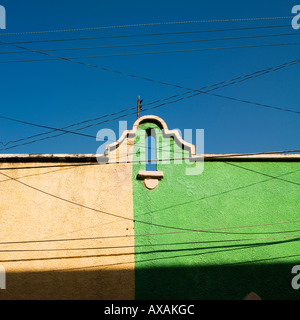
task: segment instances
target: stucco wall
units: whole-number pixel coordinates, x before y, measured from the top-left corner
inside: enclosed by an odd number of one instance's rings
[[[107,149],[109,164],[98,165],[94,156],[55,157],[47,156],[14,156],[14,163],[9,157],[0,159],[0,265],[5,267],[7,275],[6,290],[0,290],[0,299],[236,299],[240,300],[254,290],[262,299],[300,299],[300,293],[291,286],[293,265],[300,264],[299,244],[300,206],[299,188],[300,174],[300,156],[280,156],[262,155],[256,158],[248,157],[206,157],[203,170],[201,162],[195,162],[171,160],[158,162],[157,169],[164,174],[156,189],[150,190],[145,187],[143,179],[139,178],[139,172],[145,170],[145,138],[147,129],[154,129],[157,142],[157,157],[163,159],[195,156],[191,148],[178,144],[179,139],[163,134],[160,130],[167,125],[158,119],[146,117],[137,121],[132,130],[127,132]],[[131,163],[113,164],[118,161]]]
[[[0,299],[134,299],[134,254],[133,221],[132,194],[131,175],[131,165],[96,165],[92,163],[85,165],[79,163],[50,163],[41,162],[0,163],[1,172],[35,188],[30,188],[0,174],[0,221],[1,225],[0,240],[0,264],[6,268],[6,290],[0,290]],[[130,219],[126,220],[94,211],[68,202],[63,199]],[[121,235],[128,235],[132,237],[100,239],[100,238]],[[117,247],[119,246],[129,246],[123,249],[100,249],[104,247]],[[37,190],[41,190],[61,198],[52,197]],[[1,170],[5,168],[15,168],[8,170]]]
[[[300,161],[276,161],[275,156],[273,161],[247,160],[240,162],[220,161],[204,161],[204,171],[199,175],[186,175],[186,169],[189,164],[166,164],[158,163],[157,169],[165,174],[155,190],[146,189],[142,181],[137,179],[138,172],[146,168],[142,162],[133,164],[133,193],[135,228],[135,265],[136,299],[242,299],[253,290],[263,299],[300,299],[300,293],[292,288],[291,283],[293,276],[291,272],[293,266],[300,263],[299,245],[300,205],[299,189],[300,173]],[[206,232],[188,232],[187,229],[196,230],[206,229]],[[148,124],[141,125],[139,130],[147,130]],[[175,144],[174,153],[180,152],[180,148]],[[297,220],[298,222],[280,224],[276,223]],[[232,228],[238,226],[254,226],[245,228]],[[171,226],[171,228],[161,227],[157,225]],[[297,184],[283,181],[288,180]]]

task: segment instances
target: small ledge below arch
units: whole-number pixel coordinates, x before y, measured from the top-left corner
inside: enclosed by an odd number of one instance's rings
[[[138,180],[143,180],[144,184],[144,185],[148,190],[152,190],[154,189],[158,186],[159,182],[159,181],[163,179],[164,175],[162,171],[139,171],[137,177]]]

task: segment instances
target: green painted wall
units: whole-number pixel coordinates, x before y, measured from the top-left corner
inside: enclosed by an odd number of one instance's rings
[[[242,299],[253,290],[263,299],[300,299],[300,292],[291,287],[292,278],[291,269],[296,264],[300,264],[300,239],[291,236],[300,234],[300,223],[280,224],[257,227],[237,228],[225,230],[216,230],[212,233],[206,232],[195,232],[171,233],[179,231],[145,224],[135,221],[135,299]],[[150,223],[190,229],[207,229],[273,223],[300,219],[300,205],[299,186],[230,165],[225,162],[205,162],[203,174],[197,175],[186,175],[186,169],[190,164],[159,163],[157,169],[164,172],[164,178],[156,189],[150,191],[145,188],[142,181],[136,179],[139,170],[145,170],[145,163],[137,163],[133,165],[133,194],[134,218]],[[231,162],[249,169],[296,182],[300,182],[300,162],[250,162]],[[156,130],[158,149],[169,144],[169,139],[163,138],[159,129],[155,124],[141,124],[136,135],[135,160],[139,155],[139,150],[145,136],[145,130],[150,127]],[[175,155],[183,152],[176,144],[172,151]],[[168,233],[161,235],[144,235],[154,233]],[[170,146],[174,146],[173,139]]]

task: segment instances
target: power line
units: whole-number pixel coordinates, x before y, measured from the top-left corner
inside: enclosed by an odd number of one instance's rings
[[[131,248],[152,247],[168,246],[189,245],[203,244],[212,243],[237,242],[259,241],[264,240],[271,240],[280,239],[293,238],[297,239],[300,237],[300,233],[295,235],[286,236],[268,237],[253,238],[239,239],[227,239],[223,240],[201,241],[174,242],[162,243],[156,243],[136,245],[136,244],[132,245],[112,246],[92,247],[70,248],[61,248],[39,249],[0,249],[0,252],[4,253],[11,252],[44,252],[67,251],[85,251],[96,250],[127,249]],[[191,248],[186,248],[187,251]],[[196,248],[199,249],[203,249],[205,248]],[[270,244],[269,242],[265,245]],[[208,249],[206,246],[205,249]],[[215,247],[210,247],[213,248]]]
[[[165,102],[150,108],[145,109],[144,107],[143,111],[156,108],[187,99],[201,94],[203,93],[207,93],[213,90],[221,88],[237,83],[243,82],[243,81],[258,77],[262,75],[267,74],[271,72],[277,71],[283,68],[297,64],[300,62],[300,58],[290,63],[284,64],[283,65],[272,68],[266,69],[265,71],[257,72],[256,72],[249,76],[242,77],[236,78],[235,82],[231,82],[229,83],[223,82],[224,84],[216,88],[213,88],[207,91],[193,90],[180,94],[174,95],[170,97],[159,100],[158,100],[154,103],[157,103],[161,101],[165,101],[177,97],[181,97],[174,100]],[[188,96],[184,96],[186,95],[196,91],[196,93],[194,93]]]
[[[134,78],[138,78],[143,79],[149,81],[155,82],[154,80],[150,78],[142,77],[132,74],[126,73],[121,71],[95,65],[70,59],[70,58],[61,57],[51,54],[42,51],[29,49],[22,46],[17,45],[1,41],[0,40],[0,44],[12,46],[20,49],[27,50],[29,51],[27,52],[34,52],[39,54],[48,56],[53,57],[55,57],[55,61],[57,59],[71,62],[90,67],[96,68],[101,70],[106,71],[112,72],[117,74]],[[163,81],[159,83],[163,84]]]
[[[1,44],[12,46],[21,49],[26,50],[29,52],[33,52],[44,55],[71,62],[99,69],[104,71],[108,71],[116,73],[120,75],[136,78],[165,85],[171,86],[183,89],[187,89],[184,87],[179,85],[171,84],[166,82],[160,81],[155,80],[150,78],[127,73],[121,71],[90,64],[89,63],[81,62],[75,60],[71,60],[70,58],[61,57],[51,54],[42,51],[29,49],[22,46],[16,45],[10,43],[2,42],[0,41]],[[297,63],[298,60],[293,60],[295,61],[290,61],[273,67],[262,70],[260,70],[249,75],[255,75],[256,73],[260,73],[266,71],[283,67],[287,66],[290,64]],[[233,80],[224,81],[216,84],[214,85],[216,86]],[[247,77],[248,75],[243,76],[233,79],[234,80],[237,80],[244,77]],[[191,90],[191,92],[197,91],[198,90]],[[190,92],[186,92],[188,93],[183,93],[185,94],[190,93]],[[170,98],[172,98],[177,96],[173,96]],[[207,86],[210,87],[212,86]],[[206,88],[208,87],[203,87]],[[165,100],[167,99],[162,99]]]
[[[267,155],[284,154],[300,152],[300,149],[296,150],[291,150],[273,151],[269,152],[247,153],[240,153],[224,155],[212,155],[214,156],[209,155],[206,157],[210,158],[207,160],[214,160],[223,159],[228,160],[226,159],[231,158],[231,162],[235,157],[238,161],[239,160],[243,159],[243,157],[255,156],[263,155]],[[92,160],[87,160],[88,162],[86,162],[75,164],[43,165],[38,166],[12,167],[0,168],[0,171],[20,170],[25,169],[23,170],[35,169],[52,168],[71,167],[91,166],[95,165],[114,164],[118,163],[112,163],[111,162],[107,163],[96,163],[98,162],[92,163],[90,161]],[[169,160],[173,160],[171,159],[160,159],[160,161]],[[128,162],[123,161],[125,162],[119,162],[122,163],[132,163],[127,161]],[[93,155],[95,157],[95,161],[97,155]],[[191,157],[189,157],[185,159],[191,159]],[[142,160],[138,160],[141,162],[142,162]],[[152,161],[156,161],[158,160],[154,160]],[[205,159],[205,154],[204,157]]]
[[[129,108],[116,112],[100,116],[95,118],[82,121],[67,126],[62,128],[53,128],[53,130],[38,134],[23,138],[16,140],[10,141],[6,143],[0,142],[1,145],[6,146],[12,143],[14,143],[22,141],[36,137],[41,136],[58,131],[63,131],[66,133],[75,133],[75,131],[68,131],[63,129],[65,129],[76,126],[80,124],[91,122],[103,118],[114,115],[119,114],[132,109],[135,109],[135,107],[133,108]],[[0,116],[0,118],[23,123],[34,126],[44,127],[44,126],[22,121],[15,119],[2,116]],[[91,137],[95,140],[95,136],[87,135],[85,136]],[[53,127],[49,127],[47,128],[51,128]]]
[[[188,24],[205,23],[228,22],[235,22],[258,21],[275,20],[288,19],[292,19],[294,16],[282,16],[280,17],[268,17],[246,18],[223,19],[199,20],[185,21],[163,22],[144,23],[140,24],[134,24],[120,25],[108,26],[92,27],[84,28],[62,29],[56,30],[36,31],[26,32],[4,33],[0,33],[0,36],[9,35],[25,35],[32,34],[53,33],[70,32],[85,31],[89,31],[105,29],[118,29],[122,28],[141,27],[154,26],[165,25]]]
[[[291,25],[273,25],[271,26],[259,26],[253,27],[235,28],[203,30],[188,31],[170,32],[158,33],[136,34],[122,35],[108,36],[86,37],[75,38],[55,39],[34,40],[30,41],[25,41],[9,42],[12,44],[18,44],[39,43],[59,42],[76,41],[90,40],[105,39],[124,38],[137,37],[160,36],[170,35],[189,34],[209,33],[218,32],[239,31],[252,30],[263,29],[278,28],[282,28],[291,27]]]
[[[262,175],[274,179],[296,185],[300,185],[300,184],[289,180],[263,173],[259,171],[253,170],[224,161],[224,163],[238,167],[242,169]],[[150,162],[148,161],[138,160],[140,161],[134,161],[118,162],[114,163],[110,162],[102,163],[103,164],[108,164],[133,163]],[[27,186],[32,187],[26,184],[25,184],[18,180],[18,178],[12,178],[0,172],[0,174],[1,174],[9,178]],[[300,150],[291,150],[289,151],[282,151],[272,152],[273,154],[286,152],[284,153],[293,152],[299,152]],[[1,168],[0,171],[17,169],[18,170],[23,169],[19,167],[15,168]],[[216,156],[212,157],[212,159],[216,159],[221,158],[224,156],[222,155],[220,156]],[[91,165],[93,164],[82,164],[78,165],[69,165],[72,166],[76,166]],[[174,159],[159,159],[159,161],[170,160],[176,160]],[[246,154],[239,154],[240,157],[245,156],[249,156]],[[67,165],[58,165],[54,167],[60,167],[65,166]],[[39,168],[41,168],[36,166],[31,168],[35,169]],[[95,210],[93,209],[88,207],[82,206],[88,209]],[[227,158],[234,155],[226,155]],[[40,191],[40,190],[36,188],[33,187],[33,189]],[[26,167],[25,169],[30,169],[30,167]],[[258,156],[262,153],[257,153]],[[65,200],[69,203],[71,201]],[[192,159],[190,158],[183,158],[186,159]],[[182,160],[181,158],[177,160]],[[241,234],[239,233],[234,233],[237,234]],[[60,200],[64,200],[66,199],[62,199]],[[135,221],[139,221],[137,220],[135,219]],[[41,192],[46,193],[42,191],[41,191]],[[264,153],[267,154],[269,153]],[[60,197],[55,197],[58,198]]]
[[[144,52],[139,52],[123,53],[113,54],[95,55],[83,56],[65,57],[62,59],[72,59],[70,60],[79,59],[86,59],[104,57],[111,57],[128,56],[143,55],[162,54],[175,53],[194,52],[207,51],[214,50],[212,51],[221,50],[227,50],[236,49],[251,48],[268,47],[283,46],[296,45],[300,45],[300,42],[295,42],[293,43],[266,44],[253,45],[241,46],[217,47],[205,48],[188,49],[174,50],[156,51]],[[0,63],[21,63],[28,62],[51,61],[60,60],[63,58],[49,58],[45,59],[23,59],[15,60],[1,60]]]
[[[108,159],[102,159],[107,161],[105,162],[103,161],[95,163],[90,163],[90,160],[86,163],[67,165],[68,164],[47,166],[21,167],[16,167],[0,168],[0,171],[18,170],[25,169],[35,169],[55,167],[77,167],[84,166],[101,165],[124,164],[145,163],[152,162],[156,163],[169,161],[184,160],[189,160],[195,162],[199,162],[205,159],[205,155],[197,155],[189,157],[184,156],[177,158],[158,158],[154,160],[145,160],[141,159],[135,160],[116,160],[116,162],[109,161]],[[224,159],[223,162],[229,159],[241,161],[245,157],[260,155],[270,155],[291,153],[300,152],[300,150],[286,150],[284,151],[270,152],[262,153],[240,154],[218,155],[211,155],[207,156],[207,161],[217,161],[220,159]],[[128,157],[129,153],[119,154],[119,158],[123,158]],[[276,179],[278,177],[269,175],[269,177]],[[95,159],[99,156],[105,156],[103,155],[98,155],[94,155]],[[298,162],[298,159],[294,160]],[[260,158],[263,160],[265,158]],[[257,173],[261,173],[256,171],[255,171]]]
[[[197,232],[211,233],[230,234],[246,234],[244,233],[230,233],[218,230],[225,230],[228,228],[218,228],[206,229],[198,230],[186,228],[182,228],[173,226],[169,226],[160,224],[157,224],[149,222],[122,216],[112,213],[93,208],[90,207],[82,204],[79,204],[75,202],[58,196],[45,191],[18,180],[8,175],[1,172],[0,173],[0,174],[22,185],[46,195],[65,202],[80,207],[114,217],[123,219],[129,221],[135,222],[152,226],[178,230],[184,231]],[[230,229],[232,228],[231,226]]]
[[[49,54],[39,51],[34,50],[34,51],[29,49],[18,46],[14,46],[20,48],[33,52],[37,52],[37,53],[49,55]],[[106,70],[108,69],[104,68],[102,68]],[[63,59],[65,60],[65,58],[60,58]],[[120,73],[118,70],[117,73]],[[3,43],[1,44],[5,44],[7,43]],[[67,60],[71,61],[70,59]],[[132,76],[134,75],[129,75]],[[110,71],[112,71],[111,69]],[[115,70],[114,72],[116,72]],[[172,101],[171,103],[173,103]],[[156,107],[158,107],[157,105]],[[54,130],[56,130],[55,128]],[[152,79],[151,80],[152,82]]]
[[[0,116],[1,119],[3,119],[7,120],[24,124],[33,126],[42,128],[51,129],[54,131],[59,130],[57,131],[62,131],[66,133],[70,133],[78,135],[88,137],[90,137],[94,139],[96,138],[94,136],[81,133],[76,132],[74,131],[70,131],[62,129],[59,129],[48,126],[37,124],[20,120],[8,117],[2,116]],[[4,144],[2,143],[1,143],[2,145]]]
[[[17,147],[26,145],[40,141],[46,140],[52,138],[58,137],[67,133],[68,132],[62,132],[64,133],[57,134],[52,136],[40,138],[32,141],[27,142],[9,147],[0,149],[0,151],[7,150]],[[109,122],[115,120],[123,118],[125,116],[131,115],[135,115],[137,113],[135,112],[131,112],[133,113],[128,113],[125,115],[119,116],[112,119],[110,119],[96,123],[97,124],[91,124],[87,126],[82,127],[69,132],[68,133],[76,132],[76,131],[81,130],[97,125]],[[55,129],[58,131],[65,131],[63,130]],[[48,133],[43,133],[39,135],[43,135]],[[94,140],[95,138],[95,136],[91,136],[93,137]],[[24,138],[22,139],[26,139],[28,138]],[[37,134],[36,136],[38,136]]]
[[[181,98],[171,101],[165,102],[159,105],[154,106],[149,108],[144,108],[144,111],[157,108],[189,98],[190,98],[203,93],[209,93],[210,91],[225,87],[229,85],[237,83],[256,77],[272,72],[277,71],[283,68],[299,63],[300,59],[295,60],[291,61],[285,63],[249,74],[232,79],[228,81],[225,81],[195,90],[191,89],[187,92],[182,94],[175,95],[171,97],[156,101],[155,103],[160,101],[167,100],[171,98],[181,96]],[[66,132],[57,135],[36,140],[14,146],[8,148],[4,148],[0,149],[0,151],[6,150],[20,146],[30,144],[39,141],[45,140],[51,138],[57,137],[68,132]],[[118,117],[86,126],[75,130],[81,130],[97,125],[122,118],[125,116],[136,114],[133,112]],[[188,88],[164,82],[157,81],[152,79],[141,77],[145,80],[156,82],[167,85],[179,87],[184,89]],[[235,100],[243,102],[242,100],[234,98],[218,95],[215,96],[223,97],[228,99]],[[217,85],[220,86],[207,91],[199,91],[208,88],[213,87]],[[298,113],[298,111],[280,108],[281,110]],[[195,91],[197,92],[189,96],[182,97],[182,96]],[[267,106],[270,108],[279,109],[278,107]],[[94,121],[92,120],[94,119],[82,121],[85,122]],[[254,104],[258,105],[263,106],[262,104],[254,103]],[[247,103],[253,104],[251,101],[247,101]],[[128,109],[129,110],[136,109],[134,108],[136,107]],[[75,131],[71,131],[67,133],[71,133]],[[147,104],[148,105],[154,103],[154,102]],[[28,138],[18,139],[23,140]],[[54,130],[59,130],[58,128]],[[39,135],[44,135],[44,133]],[[126,110],[122,110],[122,112]],[[118,112],[114,114],[118,114]]]
[[[228,81],[224,81],[216,84],[199,89],[189,89],[191,90],[180,94],[174,95],[170,97],[157,100],[149,104],[158,103],[164,101],[184,96],[190,93],[197,92],[189,96],[185,97],[169,102],[163,103],[157,106],[155,106],[152,108],[160,107],[167,104],[172,103],[204,93],[209,94],[210,91],[228,86],[229,85],[242,82],[250,79],[255,78],[268,73],[280,70],[287,67],[292,66],[299,63],[300,59],[295,60],[291,61],[273,67],[262,70],[249,74],[232,79]],[[184,89],[188,89],[181,86],[168,83],[164,83],[154,80],[150,80],[158,83],[176,87]],[[206,91],[202,91],[205,89],[211,87],[218,86],[219,87]],[[295,110],[285,109],[294,112]],[[220,97],[222,95],[217,95]],[[226,97],[225,95],[221,97]],[[258,104],[259,103],[253,103]],[[240,99],[235,99],[238,100]]]
[[[63,269],[56,269],[51,272],[62,272],[79,270],[103,267],[107,267],[132,264],[133,263],[142,263],[166,259],[182,258],[186,257],[213,254],[217,252],[226,252],[253,248],[274,245],[283,244],[295,241],[300,241],[296,234],[295,236],[296,238],[288,240],[276,241],[260,243],[240,244],[232,246],[212,247],[207,247],[207,249],[223,249],[218,251],[206,251],[199,253],[199,252],[191,254],[182,254],[175,256],[165,256],[141,260],[130,261],[124,262],[114,263],[98,265],[92,265],[73,268]],[[294,257],[298,257],[300,255],[288,255],[290,256],[273,257],[273,258],[248,261],[243,261],[235,263],[220,264],[219,266],[223,266],[236,265],[260,262],[268,260],[282,259]],[[177,249],[163,250],[166,252],[182,251],[199,250],[206,249],[202,247],[198,248],[191,248]],[[55,257],[43,258],[41,260],[48,259],[76,258],[83,258],[92,257],[89,255],[79,256]],[[138,254],[143,253],[155,253],[162,252],[159,250],[151,250],[151,252],[138,252]],[[291,238],[294,236],[288,236],[286,237],[273,237],[273,239]],[[12,262],[24,261],[24,259],[15,259],[13,260],[4,260],[7,261],[14,261]],[[118,255],[123,255],[134,254],[134,252],[124,253],[119,253]],[[32,258],[28,260],[35,260],[39,261],[41,258]],[[98,254],[97,257],[102,256]]]
[[[115,162],[104,159],[107,162],[102,162],[98,163],[99,165],[127,164],[154,163],[165,164],[170,161],[177,161],[188,160],[192,162],[204,162],[205,155],[197,155],[189,157],[190,156],[183,156],[176,158],[158,158],[154,160],[147,159],[147,160],[140,159],[136,160],[128,160],[129,153],[119,154],[119,159],[125,158],[127,160],[116,160]],[[236,159],[241,160],[245,157],[250,156],[247,154],[238,154],[236,155],[230,155],[210,156],[209,159],[210,161],[225,158],[224,160],[230,159],[231,158],[236,157]],[[249,154],[253,156],[258,155],[269,155],[267,154],[274,155],[280,153],[280,154],[289,153],[300,152],[300,150],[291,150],[289,151],[284,151],[272,153],[265,153]],[[300,183],[298,183],[283,179],[278,179],[293,184],[300,185]],[[262,173],[261,174],[274,179],[278,178],[275,176],[269,175]],[[168,149],[159,148],[160,150],[164,150],[168,151]],[[253,172],[260,174],[260,172],[253,170]],[[248,168],[240,167],[241,168],[246,170]],[[0,169],[0,170],[11,170],[9,169]],[[226,163],[226,161],[222,162]],[[132,155],[135,153],[130,154]]]
[[[228,81],[224,81],[213,85],[204,87],[203,89],[223,84],[220,88],[224,87],[230,84],[233,84],[239,82],[271,72],[276,71],[291,65],[298,63],[300,59],[291,61],[269,68],[255,72],[254,73],[232,79]],[[58,59],[67,60],[65,61],[73,62],[84,65],[101,69],[101,70],[110,71],[123,75],[129,76],[130,77],[139,78],[144,80],[153,82],[165,85],[176,87],[183,89],[187,89],[185,87],[168,83],[166,82],[159,81],[149,78],[138,76],[132,74],[124,73],[119,71],[101,67],[98,66],[72,60],[68,58],[65,58],[54,56]],[[158,105],[148,109],[158,108],[164,105],[176,102],[203,93],[203,92],[199,90],[191,90],[188,92],[163,99],[154,102],[162,101],[167,100],[176,97],[185,95],[191,92],[197,91],[197,93],[192,95],[169,102]],[[8,45],[27,50],[30,52],[34,52],[45,55],[50,56],[54,55],[40,51],[30,49],[20,46],[8,43],[2,42],[0,43]],[[21,145],[18,145],[13,147],[1,149],[0,150],[5,150],[16,147]],[[49,138],[44,138],[40,139],[34,141],[30,143],[47,139]],[[214,90],[219,88],[215,88],[208,91]],[[237,82],[233,82],[234,79]],[[19,139],[20,141],[25,139]],[[148,104],[153,104],[153,102]],[[118,117],[114,119],[121,118]],[[81,130],[80,128],[76,130]],[[24,144],[29,144],[28,142]],[[91,125],[86,127],[93,126]],[[83,129],[87,127],[81,128]]]
[[[242,99],[235,98],[223,95],[213,93],[209,92],[212,90],[202,91],[205,89],[216,85],[213,85],[205,87],[198,89],[193,89],[169,83],[162,83],[158,81],[152,81],[166,85],[172,86],[183,89],[189,90],[189,91],[169,97],[157,100],[150,103],[146,104],[147,105],[155,104],[159,102],[169,100],[173,98],[179,97],[197,91],[201,93],[235,101],[258,106],[268,108],[299,114],[300,112],[296,110],[289,109],[281,107],[273,106],[269,105]],[[252,75],[254,77],[262,75],[270,72],[277,71],[287,66],[293,65],[295,61],[295,63],[299,63],[299,60],[296,60],[290,63],[292,64],[287,63],[267,69],[259,71],[249,75],[249,74],[243,77],[239,77],[234,79],[229,80],[232,84],[239,83],[235,80],[241,80],[245,79],[246,80],[251,79]],[[226,85],[227,81],[223,81],[223,82],[216,84],[217,85],[225,84]],[[214,89],[222,88],[223,86],[218,87]]]
[[[235,98],[227,96],[211,93],[206,93],[208,94],[216,97],[223,98],[230,100],[244,103],[254,105],[261,107],[268,108],[291,113],[300,114],[300,111],[290,109],[279,107],[269,105],[242,99]]]
[[[135,112],[131,112],[121,116],[103,121],[76,129],[73,131],[68,131],[63,129],[59,129],[50,127],[47,128],[50,128],[55,129],[49,132],[43,133],[34,136],[41,136],[50,133],[54,131],[61,131],[65,132],[63,133],[48,137],[46,137],[25,143],[19,144],[11,147],[5,148],[0,149],[0,151],[6,150],[20,146],[21,146],[48,139],[51,138],[57,137],[68,133],[73,133],[79,130],[82,130],[90,127],[108,122],[122,118],[125,116],[131,115],[135,115]],[[200,93],[196,93],[196,94],[178,99],[174,101],[169,102],[160,104],[160,105],[144,109],[144,111],[145,111],[163,106],[167,104],[173,103],[193,96],[198,94]],[[89,120],[86,120],[82,122],[65,127],[63,128],[66,128],[77,125],[81,123],[93,121],[96,119],[103,118],[101,117],[106,117],[107,115],[100,117]],[[39,125],[38,125],[27,122],[16,120],[18,122],[29,124],[35,126],[44,127]],[[15,142],[20,141],[34,137],[32,136],[30,137],[24,138],[17,140],[15,140]],[[92,137],[93,139],[96,137],[89,135],[85,135],[83,136]],[[122,111],[114,113],[116,114],[124,112],[126,110],[122,110]],[[238,99],[226,97],[229,99],[238,100]],[[135,107],[133,108],[127,109],[130,110],[135,109]],[[0,118],[8,118],[6,117],[0,116]],[[7,145],[13,141],[9,141],[11,142],[6,143],[6,146]],[[11,120],[15,119],[9,118],[7,119]],[[292,113],[294,111],[288,110]],[[214,88],[214,90],[219,88],[217,87],[218,88]],[[202,93],[206,93],[204,92],[199,92]],[[226,84],[229,85],[230,83]],[[250,103],[252,102],[247,102]]]
[[[183,89],[188,89],[184,87],[179,85],[172,84],[165,82],[155,80],[150,78],[138,76],[137,75],[129,74],[115,70],[110,69],[84,63],[67,59],[68,58],[56,57],[63,60],[68,60],[68,61],[86,65],[87,66],[89,66],[101,69],[107,71],[111,71],[119,74],[124,75],[149,81],[161,84],[175,87]],[[276,66],[266,69],[258,71],[249,75],[239,77],[228,81],[236,80],[252,75],[258,74],[264,72],[272,71],[276,71],[283,67],[289,66],[290,64],[293,65],[294,63],[298,63],[299,60],[295,60],[293,61],[287,62],[281,65]],[[30,52],[34,52],[50,56],[54,56],[53,55],[40,51],[32,50],[27,48],[14,45],[7,43],[2,42],[2,44],[12,45],[12,46],[30,51]],[[172,98],[182,95],[188,94],[188,93],[196,91],[200,91],[191,89],[190,92],[187,92],[182,94],[173,96],[150,103],[151,104]],[[215,86],[224,83],[229,82],[227,81],[215,84]],[[201,89],[200,90],[202,90],[212,86],[208,86]]]
[[[64,129],[84,123],[93,121],[100,118],[108,116],[109,115],[105,115],[105,116],[100,117],[89,120],[86,120],[63,128],[62,130],[58,129],[45,133],[43,133],[36,135],[35,136],[41,136],[50,133],[54,131],[65,131]],[[89,127],[101,124],[124,117],[124,114],[123,116],[96,123],[85,127],[76,129],[77,131],[85,129]],[[6,150],[17,147],[18,146],[29,144],[35,142],[45,140],[50,138],[50,137],[46,137],[42,139],[38,139],[30,142],[15,146],[7,148],[4,148],[0,149],[0,151]],[[34,136],[24,138],[6,143],[7,146],[10,142],[15,142],[20,141],[34,137]],[[24,122],[18,120],[2,116],[2,118],[11,120],[15,120],[17,122]],[[157,81],[147,78],[143,78],[143,79],[151,81],[157,82]],[[123,113],[126,109],[124,110],[119,111],[121,112],[112,113],[114,114]],[[130,113],[125,115],[125,116],[132,115],[136,113],[134,112]],[[160,84],[172,85],[164,82],[163,82],[159,82]],[[158,107],[157,106],[153,107],[144,109],[144,110],[148,110],[150,109]],[[210,85],[212,86],[207,86],[202,89],[207,88],[208,88],[216,85]],[[239,77],[232,80],[239,79],[243,79],[243,77]],[[62,135],[60,134],[58,135],[52,136],[52,137],[56,137]],[[127,109],[128,110],[132,110],[136,108],[134,107],[135,108],[131,108]],[[73,131],[68,131],[68,133],[71,133],[75,131]],[[30,123],[29,122],[25,122],[23,123],[30,124]],[[222,82],[219,84],[223,83],[227,83],[227,81],[226,82]],[[194,93],[195,90],[190,91]],[[31,125],[35,126],[36,125],[32,124]],[[181,87],[185,89],[187,88]],[[245,77],[248,76],[247,74]],[[4,143],[1,144],[4,145]],[[145,104],[148,105],[150,104]]]
[[[225,163],[232,166],[237,167],[241,169],[255,173],[268,177],[279,180],[285,182],[300,186],[300,183],[299,183],[292,181],[280,178],[281,177],[277,177],[264,173],[248,168],[228,162],[224,161],[224,163]]]
[[[296,150],[289,150],[266,152],[248,153],[238,154],[238,153],[226,155],[218,155],[210,157],[213,159],[214,158],[218,159],[219,158],[224,158],[233,157],[244,156],[248,157],[249,156],[268,155],[277,154],[291,153],[300,152],[300,149]]]
[[[84,47],[66,48],[44,49],[43,48],[43,52],[65,51],[84,50],[98,49],[117,48],[137,47],[146,46],[156,46],[160,45],[181,44],[196,43],[203,42],[218,41],[239,40],[248,39],[267,38],[272,37],[293,36],[297,36],[300,34],[294,33],[282,33],[280,34],[258,35],[252,36],[230,37],[223,38],[203,39],[176,41],[159,42],[153,43],[131,44],[114,45],[96,46]],[[28,49],[23,51],[8,51],[0,52],[0,54],[13,54],[28,53]]]
[[[226,230],[230,229],[243,228],[257,227],[274,225],[281,224],[293,223],[300,222],[300,220],[296,220],[292,221],[288,221],[278,222],[259,224],[242,226],[235,226],[223,228],[208,229],[204,229],[204,231],[215,230],[222,230],[226,229]],[[229,233],[232,234],[266,234],[283,233],[296,232],[299,230],[287,230],[289,231],[263,232],[265,233],[260,232],[256,232],[244,233],[246,232],[240,233],[242,232],[236,233]],[[182,231],[180,232],[165,233],[155,234],[150,234],[140,235],[142,236],[159,235],[177,233],[184,233],[188,231]],[[112,238],[127,237],[128,235],[120,236],[112,236],[113,237]],[[99,237],[99,239],[110,238],[111,238],[111,235],[107,237]],[[61,241],[66,241],[69,239],[61,239]],[[268,177],[277,178],[279,177],[275,177],[268,175]],[[20,179],[18,178],[14,178],[13,180]],[[260,172],[255,172],[260,174],[262,173]],[[7,169],[14,169],[12,168],[6,168]],[[85,240],[83,239],[76,239],[79,240]],[[35,170],[38,167],[34,167]],[[21,168],[15,168],[19,170]],[[287,181],[285,180],[281,179],[282,181]],[[29,241],[32,242],[37,242],[35,241]],[[42,241],[37,241],[40,242],[44,242]],[[6,244],[4,243],[0,243],[1,244]],[[4,169],[1,170],[5,170],[5,168]],[[11,180],[10,177],[9,180]]]
[[[236,248],[232,248],[232,246],[229,248],[217,251],[207,251],[199,253],[187,254],[182,254],[175,256],[165,256],[140,260],[135,259],[133,262],[123,262],[106,264],[98,265],[93,265],[75,268],[62,269],[58,269],[53,272],[62,272],[79,270],[95,268],[103,267],[107,267],[131,264],[147,263],[160,260],[181,258],[211,254],[223,252],[230,252],[238,250],[249,249],[266,246],[273,245],[281,244],[294,241],[300,241],[296,238],[291,240],[271,242],[253,244],[243,245],[237,245]],[[272,257],[274,258],[246,261],[239,262],[235,263],[218,264],[219,267],[253,263],[260,262],[268,260],[282,259],[294,257],[299,257],[300,255],[288,255],[290,256]],[[21,259],[16,261],[22,261]],[[226,248],[225,246],[222,247]],[[174,251],[180,251],[179,250]],[[197,248],[200,249],[202,248]]]
[[[202,255],[213,254],[217,252],[229,252],[239,250],[248,249],[272,245],[282,244],[294,241],[300,241],[296,238],[291,240],[262,243],[243,245],[239,245],[234,248],[225,249],[217,251],[207,251],[199,253],[187,254],[182,254],[175,256],[165,256],[140,260],[135,259],[132,263],[132,261],[105,264],[97,265],[91,265],[79,267],[63,269],[58,269],[52,271],[54,272],[59,272],[74,271],[99,268],[116,266],[132,264],[147,263],[160,260],[169,259],[190,257],[193,256],[193,257]],[[289,256],[271,257],[273,258],[255,260],[238,262],[234,263],[223,263],[216,265],[220,267],[227,266],[232,266],[252,263],[263,262],[272,260],[285,259],[293,257],[299,257],[300,255],[287,255]],[[16,261],[23,261],[21,260],[13,260]]]
[[[139,234],[120,235],[104,236],[93,237],[73,238],[47,239],[37,240],[12,241],[0,242],[0,245],[22,244],[37,243],[61,242],[76,241],[99,240],[125,238],[155,236],[190,233],[189,231],[174,231],[172,232],[155,233]],[[262,227],[289,224],[299,223],[300,220],[295,220],[291,221],[285,221],[269,223],[258,224],[250,225],[246,225],[227,227],[219,228],[216,230],[221,230],[240,229],[245,228]],[[276,232],[254,233],[245,233],[248,234],[271,234],[284,233],[299,232],[298,228],[297,230],[288,230]],[[233,239],[231,240],[223,240],[226,241],[243,241],[247,239]],[[203,241],[206,242],[218,242],[220,241],[211,240],[209,241]],[[207,231],[211,231],[208,228]]]

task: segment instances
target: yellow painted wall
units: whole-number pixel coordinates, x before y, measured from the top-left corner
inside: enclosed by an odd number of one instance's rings
[[[133,220],[132,179],[131,164],[94,165],[96,164],[77,166],[81,163],[56,163],[50,162],[18,163],[0,163],[0,168],[18,168],[10,170],[1,170],[1,172],[33,187],[76,203],[129,218],[129,221],[87,209],[47,195],[19,183],[0,174],[0,264],[6,268],[6,290],[0,290],[0,299],[134,299],[134,241]],[[88,239],[83,238],[109,237],[118,235],[130,235],[126,238]],[[127,248],[103,249],[103,247],[116,247],[118,246],[130,246]],[[56,240],[70,239],[64,242]],[[26,169],[23,167],[35,167]]]

